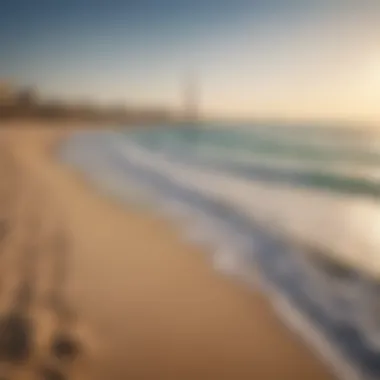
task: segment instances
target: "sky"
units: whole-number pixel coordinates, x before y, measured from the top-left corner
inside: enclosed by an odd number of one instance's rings
[[[183,106],[186,82],[190,76],[197,77],[202,114],[235,117],[334,118],[380,121],[380,0],[95,0],[0,0],[0,78],[21,85],[37,85],[43,97],[75,101],[90,101],[107,104],[161,105],[179,109]]]

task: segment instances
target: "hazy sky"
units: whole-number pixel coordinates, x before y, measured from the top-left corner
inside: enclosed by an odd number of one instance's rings
[[[202,108],[205,112],[226,115],[258,116],[271,115],[297,117],[348,117],[380,120],[380,0],[147,0],[86,0],[1,0],[0,19],[0,77],[9,78],[19,84],[36,84],[46,96],[121,103],[158,104],[180,107],[184,83],[187,74],[192,71],[198,73],[201,89]]]

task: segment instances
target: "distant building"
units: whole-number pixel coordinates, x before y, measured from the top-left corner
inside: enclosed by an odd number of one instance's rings
[[[16,99],[17,105],[21,107],[32,107],[38,104],[38,97],[37,92],[34,88],[28,87],[23,89],[22,89],[17,92]]]
[[[3,81],[0,81],[0,105],[10,105],[14,104],[14,90],[12,86],[7,82]]]
[[[23,108],[28,107],[32,107],[36,105],[38,101],[38,96],[36,90],[33,88],[29,87],[18,89],[14,87],[5,81],[1,82],[0,80],[0,105],[5,106],[14,106]]]

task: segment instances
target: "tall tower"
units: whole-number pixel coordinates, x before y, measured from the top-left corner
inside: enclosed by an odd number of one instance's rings
[[[196,124],[198,120],[199,116],[199,89],[197,77],[194,73],[190,73],[186,79],[184,91],[184,115],[185,121],[192,124]]]

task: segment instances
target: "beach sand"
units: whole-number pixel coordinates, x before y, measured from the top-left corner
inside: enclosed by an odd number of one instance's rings
[[[58,163],[51,155],[53,143],[69,132],[57,126],[45,127],[34,124],[24,125],[13,124],[13,128],[2,127],[0,136],[11,148],[17,162],[29,178],[22,191],[31,185],[41,193],[41,206],[45,221],[65,220],[72,238],[70,272],[70,279],[67,294],[82,323],[89,326],[96,350],[92,379],[133,380],[195,380],[296,379],[321,380],[334,379],[329,371],[304,344],[279,321],[264,296],[257,291],[249,289],[214,271],[200,248],[186,244],[180,238],[177,228],[151,213],[108,199],[93,188],[75,171]]]

